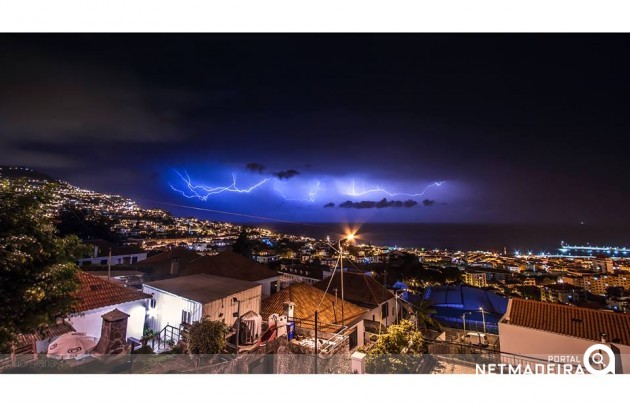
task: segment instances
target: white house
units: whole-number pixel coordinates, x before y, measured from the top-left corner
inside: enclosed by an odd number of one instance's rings
[[[208,274],[221,277],[256,283],[262,285],[262,298],[266,298],[278,291],[279,287],[280,274],[259,263],[253,261],[232,251],[225,251],[216,255],[208,256],[202,256],[190,262],[187,267],[185,274],[189,275],[194,274]]]
[[[141,338],[143,334],[149,295],[143,293],[103,279],[85,272],[79,272],[80,287],[76,294],[78,301],[76,308],[76,312],[68,317],[68,321],[77,332],[82,332],[98,338],[101,334],[102,316],[116,308],[130,316],[127,323],[127,337]]]
[[[591,345],[603,343],[617,355],[617,372],[630,373],[630,314],[618,313],[559,304],[519,299],[509,299],[507,312],[499,322],[499,333],[503,362],[513,364],[530,365],[538,360],[546,361],[550,358],[560,361],[564,360],[576,366],[584,364],[583,355]]]
[[[93,245],[93,251],[91,257],[82,258],[77,260],[79,266],[90,265],[128,265],[135,264],[147,258],[147,252],[136,246],[117,246],[103,240],[87,241],[86,243]]]
[[[343,294],[345,300],[368,310],[364,318],[380,324],[386,327],[396,322],[396,299],[394,294],[373,278],[362,273],[352,272],[344,272],[343,276],[344,286]],[[328,293],[337,293],[340,299],[342,294],[341,285],[341,273],[337,273],[313,285],[316,287],[325,291],[328,287]],[[401,311],[401,304],[399,303],[399,311]]]
[[[234,324],[238,315],[240,301],[240,316],[249,311],[260,312],[261,298],[261,284],[220,277],[206,274],[196,274],[187,276],[145,283],[143,289],[144,293],[152,297],[148,313],[148,324],[155,332],[159,332],[168,326],[179,328],[182,323],[190,324],[197,321],[206,316],[213,320],[221,321],[230,326]]]

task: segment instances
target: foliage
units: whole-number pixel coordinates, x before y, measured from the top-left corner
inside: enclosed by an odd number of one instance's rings
[[[242,227],[240,233],[233,246],[233,251],[241,255],[250,259],[252,258],[255,245],[255,242],[249,237],[250,233],[248,227]]]
[[[416,328],[413,322],[406,320],[402,320],[399,324],[388,327],[387,333],[379,336],[375,344],[366,351],[366,368],[369,373],[413,373],[416,366],[419,361],[418,355],[423,355],[424,343],[422,335]]]
[[[86,254],[86,248],[76,236],[59,237],[47,209],[51,200],[51,188],[46,186],[35,186],[24,180],[5,180],[0,181],[0,351],[8,351],[11,343],[17,334],[34,332],[54,322],[56,317],[63,316],[73,310],[75,299],[71,294],[78,288],[78,269],[74,263],[75,259]]]
[[[84,240],[101,239],[114,243],[121,243],[121,237],[113,231],[114,221],[92,210],[84,208],[78,208],[71,204],[65,204],[60,211],[57,228],[61,236],[71,235],[75,235]]]
[[[190,353],[195,354],[217,354],[222,352],[226,344],[226,335],[229,331],[228,325],[220,321],[213,321],[207,318],[205,318],[200,321],[193,323],[189,330],[189,337],[188,348]]]
[[[150,346],[146,345],[138,349],[139,350],[134,351],[134,354],[154,354],[154,352],[152,348]]]
[[[441,325],[437,320],[432,317],[437,311],[433,307],[431,303],[421,298],[414,303],[414,312],[413,317],[415,325],[421,330],[432,329],[441,331],[444,329]]]

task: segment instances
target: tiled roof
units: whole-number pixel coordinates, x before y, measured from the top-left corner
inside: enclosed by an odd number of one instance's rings
[[[265,320],[272,314],[284,314],[284,302],[295,302],[294,316],[298,325],[312,329],[314,326],[314,315],[316,310],[318,310],[318,329],[322,331],[334,331],[338,329],[342,323],[341,306],[342,302],[341,299],[310,285],[302,283],[295,283],[263,300],[261,306],[261,315]],[[344,314],[346,325],[364,315],[368,310],[360,307],[345,300],[344,305]]]
[[[75,294],[78,301],[75,307],[76,312],[82,312],[118,304],[150,298],[150,295],[131,289],[119,285],[89,274],[85,272],[79,272],[80,287]]]
[[[245,281],[258,281],[275,277],[280,277],[278,273],[261,264],[246,258],[232,251],[226,251],[213,256],[203,256],[191,262],[187,267],[186,274],[209,274],[217,276]]]
[[[204,304],[214,301],[229,297],[235,294],[261,286],[262,285],[258,283],[226,278],[207,274],[195,274],[197,275],[186,276],[155,281],[144,284],[145,290],[153,288]]]
[[[22,347],[37,341],[41,341],[47,339],[57,337],[69,332],[73,332],[74,328],[70,325],[64,322],[64,323],[49,326],[40,331],[35,332],[30,334],[22,334],[18,335],[16,342],[16,347]]]
[[[381,284],[373,278],[362,273],[350,272],[344,272],[344,296],[345,300],[363,306],[365,305],[374,307],[394,297],[394,295]],[[337,287],[339,293],[341,293],[341,282],[340,273],[335,273],[334,275],[315,284],[316,288],[325,289],[329,284],[330,278],[332,281],[329,292]]]
[[[165,262],[170,264],[171,259],[176,258],[180,260],[180,264],[186,264],[200,257],[200,255],[193,251],[186,248],[177,247],[149,257],[148,258],[137,263],[139,265],[150,265],[157,264]]]
[[[510,300],[508,311],[501,322],[529,328],[596,341],[601,341],[601,334],[605,334],[608,341],[626,345],[630,345],[630,314],[625,314],[550,303],[519,299],[514,298]]]

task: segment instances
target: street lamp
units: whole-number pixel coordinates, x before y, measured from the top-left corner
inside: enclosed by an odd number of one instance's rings
[[[331,248],[339,253],[339,260],[341,272],[341,297],[342,301],[341,305],[342,321],[342,326],[345,326],[344,293],[344,289],[343,266],[343,250],[342,243],[346,241],[353,241],[356,237],[354,232],[348,232],[345,237],[339,240],[336,248],[330,243],[330,239],[327,235],[326,242]]]
[[[340,259],[341,292],[342,304],[341,302],[342,322],[342,326],[345,326],[344,299],[344,281],[343,270],[344,272],[343,265],[343,256],[342,241],[353,241],[355,237],[354,233],[348,233],[344,239],[339,240],[338,244]]]
[[[462,314],[463,326],[464,336],[466,333],[465,316],[467,314],[472,314],[472,312],[466,312]]]
[[[483,307],[479,307],[479,311],[480,310],[482,314],[482,318],[483,328],[484,333],[486,333],[486,328],[485,313],[486,313]]]
[[[235,344],[236,346],[236,353],[238,356],[239,346],[240,326],[240,305],[241,301],[236,297],[233,297],[232,300],[233,304],[235,301],[237,304],[237,311],[236,315],[237,319],[236,340]]]

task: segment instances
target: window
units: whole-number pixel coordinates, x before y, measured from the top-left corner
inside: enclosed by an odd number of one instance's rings
[[[387,318],[389,314],[389,310],[388,303],[383,303],[381,309],[381,319],[385,319]]]
[[[101,260],[100,264],[103,265],[107,265],[107,261],[108,263],[107,259],[103,259],[105,260]]]
[[[278,292],[278,282],[276,281],[272,281],[270,285],[270,294],[276,294],[274,293]]]
[[[182,311],[182,323],[191,324],[192,320],[192,316],[191,312],[183,310]]]
[[[156,307],[156,299],[152,298],[150,300],[150,308],[152,308],[152,309]]]

